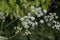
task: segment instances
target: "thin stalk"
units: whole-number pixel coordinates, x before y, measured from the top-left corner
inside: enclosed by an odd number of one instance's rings
[[[15,37],[17,34],[14,35],[6,39],[11,39]]]
[[[16,19],[12,21],[8,24],[4,26],[4,28],[7,27],[13,23],[17,20],[19,19],[17,17]]]
[[[4,22],[3,21],[5,20],[2,20],[1,28],[1,32],[3,28],[3,24]]]

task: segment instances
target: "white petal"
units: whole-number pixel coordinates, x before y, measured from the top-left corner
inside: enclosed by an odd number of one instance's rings
[[[47,10],[45,9],[42,11],[45,13],[47,13]]]
[[[39,22],[43,24],[45,22],[43,20],[39,20],[41,21]]]

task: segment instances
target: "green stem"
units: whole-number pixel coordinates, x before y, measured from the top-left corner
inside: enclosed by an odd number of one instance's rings
[[[17,17],[16,19],[12,21],[8,24],[4,26],[4,28],[7,27],[17,20],[19,19]]]
[[[17,34],[14,35],[8,38],[9,39],[10,39],[14,38]]]
[[[4,22],[3,21],[5,20],[2,20],[1,28],[1,32],[3,28],[3,24]]]

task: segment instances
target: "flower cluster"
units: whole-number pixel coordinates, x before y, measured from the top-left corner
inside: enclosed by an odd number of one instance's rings
[[[23,36],[31,34],[31,32],[27,30],[26,30],[24,34],[23,35]]]
[[[30,6],[30,11],[27,14],[27,15],[22,17],[21,16],[18,16],[21,22],[21,27],[20,26],[14,27],[15,30],[17,31],[15,32],[16,34],[22,31],[23,29],[26,29],[26,31],[24,32],[25,34],[22,35],[28,35],[28,34],[31,34],[31,32],[29,31],[29,29],[35,29],[39,24],[43,24],[46,23],[49,27],[56,28],[57,29],[60,30],[60,23],[55,20],[58,19],[58,16],[56,15],[56,13],[47,13],[47,10],[46,9],[44,10],[41,7],[34,7],[34,6]],[[0,19],[4,20],[5,18],[4,14],[0,12]],[[31,14],[33,13],[34,15]],[[38,19],[37,18],[38,18]],[[38,20],[38,21],[37,21]]]
[[[58,15],[57,17],[56,13],[47,13],[47,12],[46,8],[44,11],[41,7],[37,7],[37,8],[33,6],[30,6],[30,12],[28,12],[26,16],[20,17],[19,15],[19,18],[21,22],[21,28],[20,26],[16,27],[13,28],[17,31],[14,33],[18,34],[17,33],[21,32],[21,31],[23,28],[29,31],[25,31],[25,32],[24,36],[26,34],[27,35],[32,33],[28,30],[31,29],[35,29],[37,25],[38,26],[40,24],[44,24],[45,23],[50,27],[55,28],[59,30],[60,28],[60,23],[55,20],[56,19],[58,19]],[[4,14],[0,12],[0,19],[3,19],[4,21],[5,17]],[[35,16],[31,14],[34,13],[35,15]],[[37,18],[38,18],[38,19],[37,20]],[[38,20],[40,21],[37,21]]]
[[[21,29],[18,25],[18,27],[14,27],[15,31],[16,30],[15,34],[19,33],[20,31],[21,33],[22,27]]]
[[[60,23],[55,20],[56,19],[58,19],[58,15],[57,17],[56,13],[49,13],[49,15],[44,16],[44,18],[48,26],[52,26],[52,28],[55,28],[59,30],[60,28]]]
[[[21,23],[23,28],[17,27],[14,29],[18,28],[17,29],[16,33],[20,31],[24,28],[28,31],[25,31],[25,34],[22,35],[27,35],[32,33],[28,30],[31,29],[35,29],[37,25],[38,27],[38,24],[44,24],[45,23],[49,26],[53,28],[55,28],[59,30],[60,28],[60,23],[55,20],[56,19],[58,19],[58,15],[57,17],[56,13],[47,13],[47,10],[46,9],[44,10],[43,11],[41,7],[36,8],[33,6],[30,7],[31,11],[28,13],[27,14],[27,15],[20,18]],[[33,12],[35,15],[34,17],[32,14]],[[35,20],[38,20],[39,18],[39,21],[38,22]],[[36,19],[37,17],[38,19]],[[35,18],[35,16],[36,16],[36,17]],[[42,17],[42,18],[41,19],[41,17]]]
[[[32,29],[33,28],[39,24],[35,21],[35,17],[30,15],[32,14],[30,13],[28,13],[28,15],[21,18],[20,17],[21,22],[25,29],[26,27],[26,29],[30,28],[30,25]]]
[[[7,40],[7,38],[2,36],[0,36],[0,40]]]
[[[48,26],[51,26],[52,28],[55,28],[59,30],[60,29],[60,23],[55,20],[55,19],[58,19],[58,16],[56,15],[56,13],[47,13],[47,10],[46,9],[42,11],[42,8],[41,7],[35,8],[34,6],[31,6],[31,11],[35,12],[36,15],[41,20],[39,21],[42,24],[46,22]],[[41,19],[41,16],[43,19]],[[47,14],[46,13],[47,13]]]
[[[16,30],[15,34],[17,34],[22,31],[22,28],[18,27],[14,27],[15,31]],[[23,33],[23,37],[25,35],[31,34],[31,32],[27,30]]]

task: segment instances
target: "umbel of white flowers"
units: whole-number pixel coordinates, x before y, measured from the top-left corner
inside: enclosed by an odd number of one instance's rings
[[[7,40],[7,38],[2,36],[0,36],[0,40]]]
[[[33,6],[30,7],[31,11],[32,12],[27,13],[27,15],[23,17],[20,18],[21,23],[23,27],[27,30],[29,30],[29,28],[33,29],[37,28],[35,27],[39,25],[37,24],[42,24],[46,23],[49,27],[55,28],[59,30],[60,30],[60,23],[55,20],[56,19],[58,19],[58,15],[57,17],[56,13],[48,13],[48,15],[46,15],[47,11],[46,9],[44,10],[43,11],[41,7],[39,7],[37,8]],[[17,33],[23,29],[24,28],[16,27],[17,29],[16,33]],[[22,35],[27,35],[32,33],[30,31],[26,31],[25,34]],[[32,14],[30,13],[34,12],[36,16],[36,17],[32,16]],[[36,20],[40,19],[38,23]],[[37,17],[38,19],[35,18]],[[42,17],[44,18],[41,18]]]
[[[25,28],[26,30],[28,30],[27,32],[24,33],[27,35],[27,34],[32,34],[30,33],[29,29],[35,29],[39,24],[43,24],[46,23],[49,27],[55,28],[57,29],[60,30],[60,23],[55,20],[55,19],[58,19],[58,16],[56,15],[56,13],[48,13],[48,15],[46,15],[47,14],[47,10],[45,9],[43,11],[41,7],[38,7],[37,8],[33,6],[30,6],[30,9],[31,11],[27,13],[27,15],[22,17],[19,16],[19,18],[23,27],[20,28],[18,25],[17,27],[14,27],[15,30],[17,31],[15,33],[17,34],[18,33],[21,32],[22,29]],[[0,12],[0,19],[5,20],[5,17],[4,14],[2,12]],[[35,14],[35,16],[32,16],[32,13],[34,13]],[[40,20],[37,22],[38,19]],[[35,18],[37,17],[38,19]],[[37,16],[35,17],[35,16]],[[41,17],[43,17],[41,18]]]

